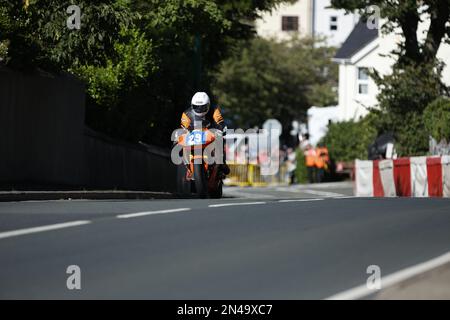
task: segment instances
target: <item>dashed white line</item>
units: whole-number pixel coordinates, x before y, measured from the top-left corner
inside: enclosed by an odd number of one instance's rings
[[[353,199],[358,197],[352,196],[338,196],[336,197],[332,197],[332,199]]]
[[[300,202],[305,202],[320,201],[325,199],[323,198],[315,198],[313,199],[295,199],[281,200],[277,201],[281,203]]]
[[[338,193],[332,192],[318,190],[306,189],[301,191],[304,193],[311,194],[320,196],[329,197],[339,197],[344,196],[346,195]]]
[[[131,218],[140,217],[144,216],[161,214],[170,213],[188,211],[192,209],[190,208],[176,208],[178,209],[159,210],[155,211],[141,212],[126,214],[117,215],[116,217],[120,219],[124,219]]]
[[[0,233],[0,239],[29,234],[42,232],[60,229],[78,226],[87,224],[91,223],[91,221],[83,220],[84,221],[79,220],[81,221],[76,221],[56,224],[29,228],[10,231]]]
[[[0,232],[0,239],[29,234],[48,231],[72,227],[83,225],[91,223],[91,221],[85,220],[76,221],[51,225],[8,231],[4,232]],[[124,214],[117,215],[116,218],[125,219],[153,215],[180,212],[193,210],[190,208],[175,208],[177,209],[159,210],[153,211]],[[228,203],[214,204],[207,206],[212,208],[219,207],[239,206],[258,205],[266,204],[267,203],[262,201],[260,202],[250,202]],[[303,202],[320,201],[325,199],[323,198],[316,198],[312,199],[299,199],[279,200],[277,201],[281,203],[298,202]],[[354,198],[352,197],[335,197],[338,198]]]
[[[421,274],[439,267],[450,262],[450,251],[438,257],[433,259],[413,266],[399,271],[389,275],[381,278],[382,290],[393,285],[397,284]],[[363,298],[371,294],[377,293],[379,290],[369,289],[366,284],[356,287],[329,297],[327,300],[353,300]]]
[[[255,193],[255,194],[247,192],[238,191],[236,190],[231,191],[226,191],[225,194],[236,198],[249,199],[272,199],[276,197],[272,195],[271,195]],[[234,200],[236,199],[231,199]]]
[[[245,203],[235,203],[217,204],[210,205],[207,207],[212,207],[212,208],[216,207],[220,207],[237,206],[254,205],[259,205],[266,204],[266,202],[249,202]]]

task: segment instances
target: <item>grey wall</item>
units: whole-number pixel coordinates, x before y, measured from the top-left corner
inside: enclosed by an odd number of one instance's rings
[[[41,74],[27,75],[2,68],[0,72],[0,188],[8,190],[12,188],[23,189],[30,188],[34,189],[49,188],[99,188],[108,189],[113,188],[135,190],[172,191],[175,187],[175,169],[165,151],[131,145],[111,139],[86,128],[84,124],[85,112],[85,96],[83,84],[68,76],[54,76]]]
[[[164,191],[172,192],[176,190],[176,168],[171,162],[169,156],[164,150],[160,150],[155,147],[147,147],[136,145],[131,145],[121,142],[113,140],[108,137],[87,129],[85,133],[85,153],[87,161],[87,183],[91,188],[102,189],[114,188],[130,190],[141,190]]]

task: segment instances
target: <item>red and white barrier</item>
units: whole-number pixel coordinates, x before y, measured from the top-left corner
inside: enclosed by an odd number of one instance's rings
[[[443,193],[444,197],[450,197],[450,156],[443,156],[441,161],[443,176]]]
[[[393,197],[397,196],[412,197],[450,197],[450,156],[444,156],[442,157],[419,157],[403,158],[392,160],[384,160],[366,161],[356,160],[355,165],[355,195],[362,197]]]

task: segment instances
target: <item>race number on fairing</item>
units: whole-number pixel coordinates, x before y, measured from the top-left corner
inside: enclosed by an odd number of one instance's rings
[[[206,141],[206,137],[205,132],[195,131],[188,135],[187,141],[188,145],[201,145],[205,143]]]

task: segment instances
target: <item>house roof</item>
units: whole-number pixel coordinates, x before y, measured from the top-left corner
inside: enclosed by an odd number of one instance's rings
[[[374,40],[378,37],[378,29],[369,29],[366,22],[361,19],[358,23],[354,28],[346,40],[336,54],[334,59],[349,59],[362,49],[368,44]]]

